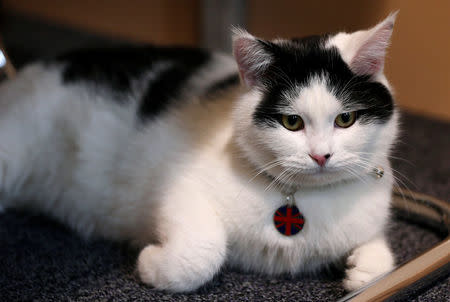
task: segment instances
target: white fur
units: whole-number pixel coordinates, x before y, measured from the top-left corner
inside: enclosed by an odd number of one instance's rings
[[[376,238],[366,244],[359,247],[354,250],[347,260],[347,264],[349,267],[346,272],[346,277],[344,281],[344,287],[348,290],[354,290],[359,288],[376,278],[392,270],[394,266],[394,259],[391,252],[384,239],[381,236],[380,238]]]
[[[173,291],[192,291],[208,281],[220,270],[225,261],[236,267],[270,274],[312,272],[354,250],[348,263],[355,266],[348,270],[345,286],[350,290],[393,268],[392,257],[382,238],[383,228],[389,215],[389,204],[393,179],[387,156],[396,134],[397,114],[385,125],[362,125],[358,123],[347,129],[335,129],[332,121],[342,110],[340,103],[326,88],[323,78],[312,78],[308,86],[300,91],[292,91],[293,101],[289,114],[300,114],[305,120],[305,131],[291,132],[281,127],[262,130],[251,124],[251,116],[260,96],[259,90],[251,90],[237,98],[234,92],[201,107],[195,101],[173,108],[141,129],[136,129],[135,111],[137,104],[132,102],[127,105],[111,102],[107,93],[92,94],[83,84],[62,86],[59,67],[46,67],[36,64],[18,74],[17,79],[0,86],[1,195],[2,207],[30,207],[38,209],[66,223],[83,235],[99,235],[107,238],[133,241],[145,247],[139,256],[138,270],[143,281],[158,288]],[[275,210],[284,204],[282,190],[295,186],[296,203],[306,220],[304,228],[297,236],[285,237],[278,233],[273,224],[272,218]],[[281,166],[268,167],[267,172],[275,177],[281,176],[283,169],[296,167],[300,172],[283,180],[282,185],[272,185],[270,179],[260,173],[265,164],[276,159],[282,160]],[[306,155],[311,152],[333,153],[326,170],[320,173],[316,164]],[[371,166],[383,166],[387,175],[379,180],[370,175]],[[203,70],[190,83],[202,83],[202,77],[211,76]],[[220,71],[225,75],[235,68],[234,64]]]

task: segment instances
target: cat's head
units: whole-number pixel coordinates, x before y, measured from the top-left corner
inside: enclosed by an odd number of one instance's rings
[[[261,40],[242,30],[234,30],[233,49],[242,80],[249,90],[237,103],[234,113],[234,130],[237,143],[244,154],[253,164],[258,172],[262,171],[269,176],[279,180],[280,185],[323,185],[367,175],[373,168],[381,164],[386,164],[389,150],[397,134],[397,116],[390,87],[383,72],[385,54],[392,32],[396,14],[392,14],[371,29],[348,34],[344,33],[286,40],[280,39],[272,41]]]

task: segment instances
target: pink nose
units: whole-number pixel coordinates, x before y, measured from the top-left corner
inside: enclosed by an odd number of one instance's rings
[[[320,166],[322,167],[326,164],[327,160],[332,156],[329,154],[321,155],[309,154],[309,156]]]

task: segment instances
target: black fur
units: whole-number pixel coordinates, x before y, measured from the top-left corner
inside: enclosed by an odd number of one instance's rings
[[[186,81],[189,77],[196,69],[194,66],[185,66],[181,64],[175,64],[166,70],[156,76],[157,77],[153,81],[149,83],[146,91],[140,103],[137,114],[142,120],[146,120],[156,116],[168,108],[177,97]]]
[[[149,72],[159,63],[167,63],[168,67],[159,73],[147,83],[147,88],[139,104],[137,114],[143,120],[154,117],[165,110],[177,96],[186,80],[196,71],[210,60],[210,54],[204,50],[191,48],[155,47],[150,46],[134,47],[127,46],[118,48],[100,49],[88,49],[74,52],[58,57],[56,61],[64,63],[63,76],[63,82],[67,84],[83,81],[105,86],[115,92],[126,93],[131,90],[132,80],[142,76],[145,72]],[[115,98],[115,100],[122,100],[127,98]]]
[[[285,106],[282,96],[283,92],[292,88],[291,82],[298,86],[304,86],[311,77],[324,75],[329,81],[329,90],[335,92],[338,99],[345,103],[344,105],[349,108],[359,108],[363,107],[368,109],[358,111],[358,117],[361,123],[377,122],[382,123],[388,120],[393,112],[393,99],[387,88],[380,83],[372,81],[370,76],[358,76],[354,74],[343,60],[336,48],[325,49],[324,44],[329,36],[313,36],[300,39],[293,39],[289,44],[281,45],[265,41],[259,41],[263,46],[265,51],[271,54],[274,60],[272,64],[263,72],[260,87],[263,91],[263,99],[256,109],[253,116],[255,124],[264,127],[277,127],[281,116],[277,108]]]

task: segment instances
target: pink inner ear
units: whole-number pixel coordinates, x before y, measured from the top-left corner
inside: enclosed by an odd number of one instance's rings
[[[245,84],[251,87],[256,83],[256,77],[254,73],[251,69],[251,58],[250,60],[252,44],[255,42],[249,38],[241,37],[234,41],[233,49],[233,53],[237,63],[241,77],[244,80]]]
[[[260,41],[247,34],[247,35],[236,37],[233,44],[233,51],[239,70],[241,77],[247,86],[252,87],[260,83],[263,72],[271,62],[271,55],[265,51]]]
[[[351,62],[350,67],[353,72],[359,75],[373,75],[382,71],[383,69],[386,50],[389,44],[393,28],[393,20],[388,20],[388,22],[383,22],[379,28],[375,27],[374,29],[369,31],[369,37],[357,51]]]

